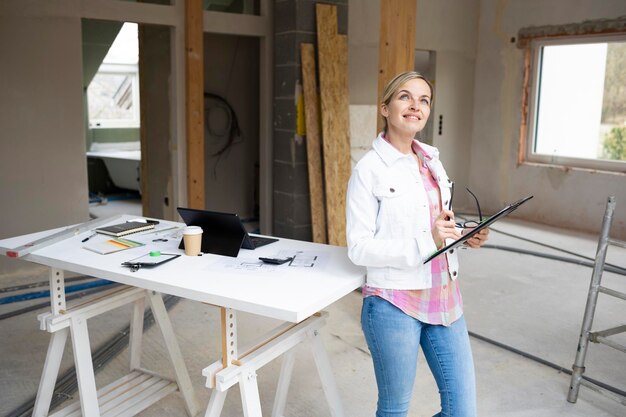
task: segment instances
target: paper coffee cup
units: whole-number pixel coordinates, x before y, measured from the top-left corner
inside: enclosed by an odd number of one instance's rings
[[[197,256],[200,252],[201,248],[202,236],[203,231],[201,227],[197,226],[187,226],[183,231],[183,237],[185,250],[185,254],[189,256]]]

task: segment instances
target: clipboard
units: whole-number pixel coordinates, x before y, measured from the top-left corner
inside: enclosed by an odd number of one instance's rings
[[[122,263],[121,265],[124,266],[130,267],[131,272],[134,272],[143,267],[155,267],[164,263],[168,262],[181,256],[180,254],[172,254],[160,253],[156,256],[151,253],[149,253]]]
[[[463,243],[481,230],[496,222],[498,220],[508,215],[534,196],[530,195],[508,205],[490,217],[484,220],[471,230],[460,238],[438,250],[426,259],[422,264],[426,264],[436,257],[455,248]]]

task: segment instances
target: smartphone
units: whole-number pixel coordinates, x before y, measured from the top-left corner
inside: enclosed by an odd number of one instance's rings
[[[259,257],[259,260],[263,261],[265,263],[279,265],[289,262],[289,261],[293,260],[293,257],[281,258],[273,258]]]

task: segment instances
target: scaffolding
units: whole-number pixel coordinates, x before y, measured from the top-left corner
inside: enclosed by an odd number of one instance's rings
[[[606,395],[626,406],[626,397],[609,390],[598,384],[583,378],[585,358],[590,342],[603,344],[620,351],[626,353],[626,347],[610,339],[611,336],[626,332],[626,324],[600,331],[591,331],[599,293],[603,293],[626,301],[626,293],[621,292],[602,286],[601,282],[608,247],[610,244],[626,248],[626,242],[610,239],[610,229],[616,204],[614,195],[608,198],[597,248],[596,256],[579,339],[567,400],[571,403],[575,403],[578,397],[579,387],[583,385],[593,390]]]

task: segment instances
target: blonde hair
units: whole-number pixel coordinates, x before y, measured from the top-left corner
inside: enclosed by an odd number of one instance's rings
[[[432,83],[422,75],[415,71],[407,71],[409,72],[404,72],[397,75],[391,80],[387,84],[384,90],[381,105],[388,105],[395,94],[400,88],[403,85],[407,82],[414,79],[420,79],[426,82],[429,87],[431,95],[431,105],[434,98],[434,89]],[[387,131],[387,118],[383,117],[384,124],[383,131],[385,134]]]

